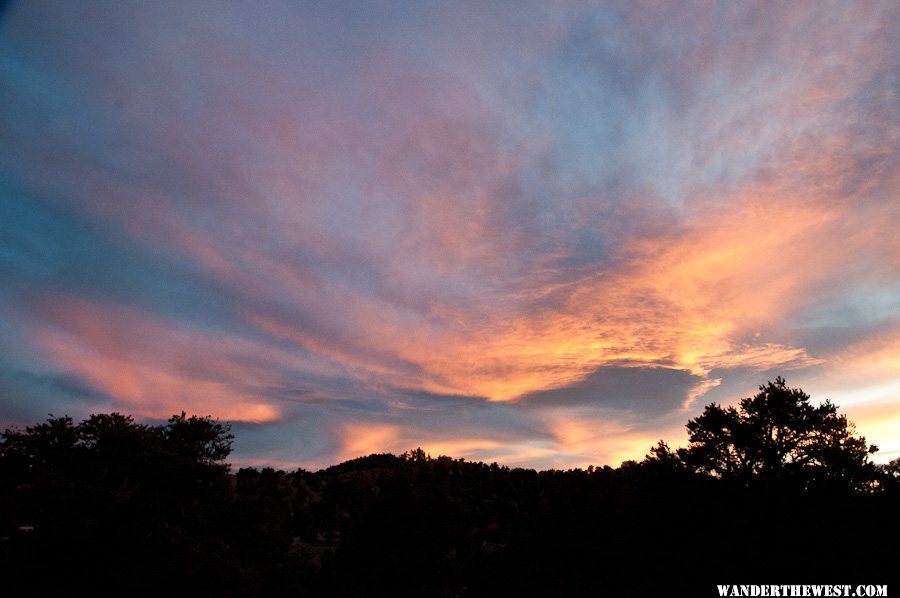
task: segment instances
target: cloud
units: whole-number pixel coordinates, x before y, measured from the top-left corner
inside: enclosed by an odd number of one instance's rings
[[[590,405],[615,408],[639,413],[650,417],[680,408],[704,379],[685,371],[659,367],[601,367],[582,380],[570,386],[535,392],[522,397],[516,404],[524,407],[553,409],[564,406]]]
[[[323,464],[358,451],[421,446],[519,463],[565,464],[623,457],[710,398],[749,388],[774,371],[813,383],[819,375],[835,388],[865,371],[889,388],[892,342],[878,336],[891,321],[900,270],[896,197],[900,182],[897,28],[900,12],[894,5],[772,6],[662,6],[632,3],[445,7],[437,2],[387,6],[273,5],[262,11],[242,5],[158,9],[152,5],[16,5],[6,14],[0,43],[2,243],[0,305],[11,341],[1,364],[10,394],[1,419],[52,403],[50,392],[154,419],[187,407],[245,423],[247,452],[283,464],[296,449],[299,462]]]
[[[287,357],[274,349],[238,339],[208,334],[110,304],[101,305],[65,296],[52,296],[42,299],[36,307],[41,323],[30,335],[43,352],[66,373],[113,400],[117,407],[145,417],[162,418],[182,410],[205,414],[213,414],[228,420],[263,421],[279,419],[279,408],[264,396],[267,386],[278,382],[269,377],[272,362]]]

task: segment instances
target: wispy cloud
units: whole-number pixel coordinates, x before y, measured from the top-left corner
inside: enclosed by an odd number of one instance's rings
[[[115,408],[155,419],[185,408],[245,423],[237,459],[321,465],[362,452],[422,447],[519,464],[559,466],[635,458],[709,399],[735,400],[764,377],[784,373],[841,401],[861,377],[877,381],[881,414],[900,406],[892,357],[900,275],[897,198],[900,191],[899,8],[889,4],[658,5],[635,2],[561,6],[541,3],[452,6],[425,2],[408,5],[244,5],[14,4],[0,23],[1,313],[0,419],[21,422],[55,408]]]

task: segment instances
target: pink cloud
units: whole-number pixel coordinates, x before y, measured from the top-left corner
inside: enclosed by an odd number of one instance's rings
[[[292,357],[284,351],[237,337],[205,332],[120,306],[99,304],[67,296],[51,296],[42,299],[37,309],[43,318],[32,331],[36,344],[63,371],[78,377],[112,399],[116,407],[144,417],[162,418],[186,409],[193,413],[210,414],[228,420],[262,422],[280,419],[281,407],[266,396],[267,387],[280,383],[272,364],[287,367]]]

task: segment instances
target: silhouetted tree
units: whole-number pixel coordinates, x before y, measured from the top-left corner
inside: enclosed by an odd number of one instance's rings
[[[72,418],[67,416],[57,418],[52,416],[44,423],[26,427],[24,431],[7,429],[2,435],[2,442],[0,442],[0,457],[4,466],[4,472],[8,475],[42,475],[66,466],[75,456],[76,447],[79,443],[79,431],[74,425]]]
[[[878,468],[880,475],[879,482],[882,488],[887,492],[893,494],[900,494],[900,458],[895,458],[888,463],[880,465]]]
[[[766,487],[798,486],[802,489],[825,488],[836,490],[860,490],[868,488],[876,477],[876,470],[867,457],[878,448],[866,444],[865,438],[855,436],[855,429],[829,400],[815,407],[810,402],[810,396],[800,389],[788,387],[783,378],[779,377],[760,387],[756,395],[741,400],[738,408],[720,406],[714,403],[707,406],[702,414],[687,423],[690,445],[685,449],[679,449],[678,454],[684,462],[698,471],[749,485],[754,484]]]
[[[234,437],[230,432],[230,427],[208,417],[188,416],[182,411],[181,415],[176,415],[168,420],[168,425],[163,428],[163,436],[179,457],[198,464],[224,466],[224,461],[230,453]]]
[[[112,413],[93,415],[76,425],[70,417],[52,417],[42,424],[4,431],[0,438],[0,504],[5,512],[0,519],[5,565],[27,579],[29,570],[43,585],[31,589],[38,594],[56,594],[69,582],[91,587],[100,579],[123,579],[145,572],[150,579],[200,579],[196,571],[220,567],[216,561],[225,561],[219,529],[230,508],[231,483],[226,462],[232,438],[228,426],[208,417],[176,415],[163,425],[137,424],[131,416]],[[187,557],[193,570],[176,565]],[[228,569],[216,575],[216,580],[225,580]],[[47,571],[38,576],[36,567],[44,567]]]

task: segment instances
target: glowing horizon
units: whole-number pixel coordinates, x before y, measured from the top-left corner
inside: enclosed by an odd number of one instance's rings
[[[900,5],[807,3],[746,5],[610,3],[333,3],[269,4],[13,3],[0,14],[0,273],[0,426],[35,423],[51,412],[80,416],[113,409],[154,421],[184,410],[236,422],[235,462],[318,467],[363,454],[413,449],[538,468],[601,465],[641,458],[660,437],[674,446],[685,442],[684,423],[710,402],[734,403],[776,376],[840,407],[886,460],[900,456],[900,37]]]

